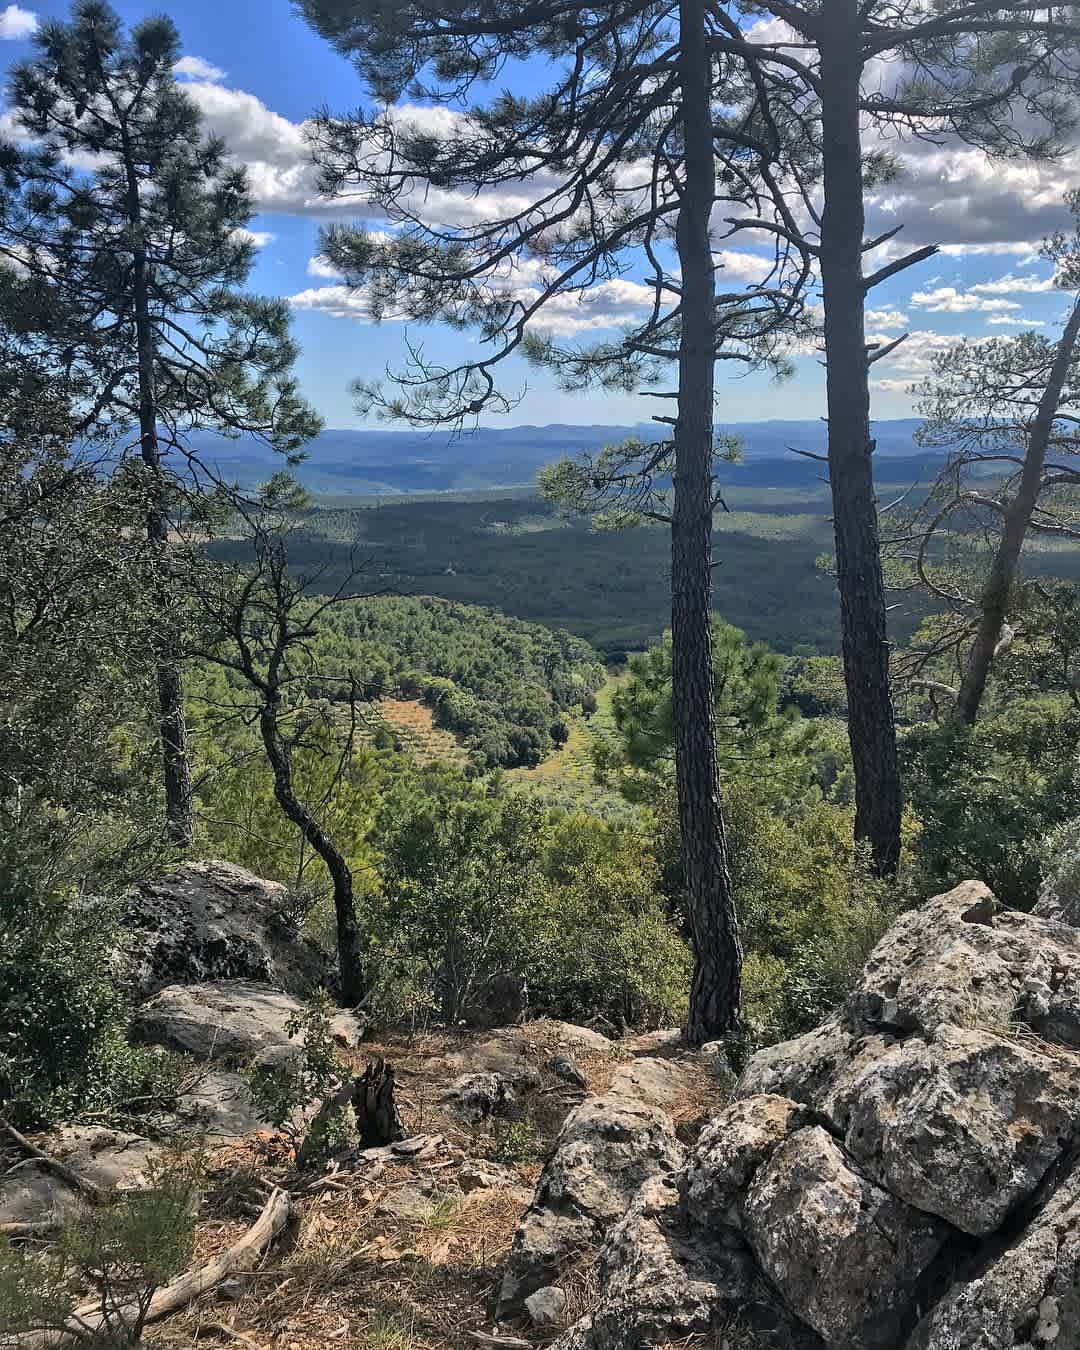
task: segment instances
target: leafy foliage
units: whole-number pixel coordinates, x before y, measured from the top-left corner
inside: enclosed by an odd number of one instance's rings
[[[1049,697],[1018,699],[969,729],[927,724],[909,730],[903,742],[908,798],[921,824],[919,870],[927,888],[940,889],[972,876],[984,881],[1004,903],[1026,909],[1034,902],[1041,874],[1037,840],[1051,828],[1080,813],[1080,764],[1076,750],[1080,727],[1080,714],[1069,700]]]
[[[149,1188],[117,1192],[103,1204],[81,1210],[66,1222],[58,1241],[43,1253],[17,1247],[0,1237],[0,1326],[11,1333],[63,1332],[74,1341],[104,1350],[128,1350],[139,1345],[153,1293],[186,1267],[194,1247],[194,1229],[205,1172],[200,1154],[188,1151],[148,1164]],[[94,1294],[84,1316],[74,1316],[81,1290],[87,1284]]]

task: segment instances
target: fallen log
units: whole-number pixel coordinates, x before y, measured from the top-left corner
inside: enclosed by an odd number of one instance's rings
[[[257,1220],[237,1242],[198,1270],[188,1272],[155,1292],[150,1301],[145,1320],[147,1324],[159,1321],[185,1307],[201,1295],[217,1285],[235,1270],[246,1265],[265,1250],[285,1225],[291,1203],[287,1192],[275,1188]],[[20,1350],[48,1350],[79,1340],[86,1341],[87,1334],[99,1330],[106,1321],[99,1298],[74,1309],[67,1327],[21,1334],[9,1342],[0,1339],[0,1345],[10,1345]],[[116,1322],[118,1314],[113,1310],[112,1321]]]
[[[48,1236],[57,1232],[62,1225],[59,1219],[54,1218],[45,1220],[31,1221],[12,1221],[0,1223],[0,1238],[16,1241]]]
[[[74,1189],[96,1204],[102,1203],[106,1194],[104,1190],[94,1182],[76,1172],[35,1145],[6,1120],[0,1117],[0,1127],[22,1150],[48,1170],[66,1182]]]

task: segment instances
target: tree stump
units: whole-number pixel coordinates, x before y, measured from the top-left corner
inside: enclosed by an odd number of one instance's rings
[[[369,1063],[363,1074],[353,1079],[352,1101],[358,1129],[360,1148],[382,1147],[406,1138],[406,1133],[395,1102],[395,1075],[393,1067],[380,1058]]]

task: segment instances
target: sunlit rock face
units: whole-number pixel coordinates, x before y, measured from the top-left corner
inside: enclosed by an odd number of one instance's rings
[[[994,1350],[1014,1346],[1079,1350],[1080,1324],[1080,931],[1058,919],[1003,910],[984,886],[971,881],[904,914],[871,953],[846,1003],[818,1029],[753,1056],[736,1087],[734,1100],[707,1126],[682,1161],[657,1159],[644,1138],[636,1168],[649,1171],[617,1220],[597,1235],[600,1306],[555,1342],[556,1350],[608,1350],[670,1344],[695,1334],[739,1327],[756,1347],[843,1350]],[[542,1227],[551,1251],[581,1218],[548,1202],[544,1180],[522,1227]],[[559,1163],[562,1192],[572,1194],[578,1162],[568,1135]],[[605,1116],[614,1130],[620,1106],[601,1098],[585,1104],[599,1133]]]

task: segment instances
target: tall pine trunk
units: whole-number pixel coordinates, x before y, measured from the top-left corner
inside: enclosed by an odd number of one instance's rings
[[[864,216],[858,99],[861,75],[859,0],[823,0],[821,58],[824,207],[821,236],[821,267],[824,299],[828,421],[828,455],[841,612],[842,646],[855,782],[856,838],[869,843],[875,869],[884,876],[896,871],[900,852],[901,792],[889,671],[886,607],[873,476],[868,364],[866,355],[862,263]]]
[[[1022,548],[1040,492],[1047,451],[1055,419],[1080,335],[1080,300],[1077,299],[1057,347],[1049,378],[1030,430],[1021,476],[1016,495],[1005,511],[1000,539],[980,599],[979,623],[967,660],[954,711],[954,720],[969,727],[975,723],[996,649],[1000,640]]]
[[[711,60],[705,43],[705,0],[680,0],[680,59],[685,181],[677,225],[677,243],[682,275],[681,328],[672,528],[672,686],[679,821],[695,964],[686,1037],[692,1046],[730,1033],[738,1027],[742,960],[721,807],[715,727],[711,625],[711,569],[715,284],[709,225],[715,192],[711,107]]]
[[[135,238],[132,277],[137,350],[140,450],[151,480],[151,502],[146,519],[147,534],[159,573],[159,606],[156,669],[167,834],[179,848],[190,848],[194,841],[192,790],[178,635],[172,615],[167,555],[169,526],[166,505],[167,490],[162,468],[157,426],[157,404],[155,392],[155,339],[149,303],[149,265],[145,250],[140,246],[141,212],[138,178],[130,152],[124,157],[127,182],[127,214]]]

